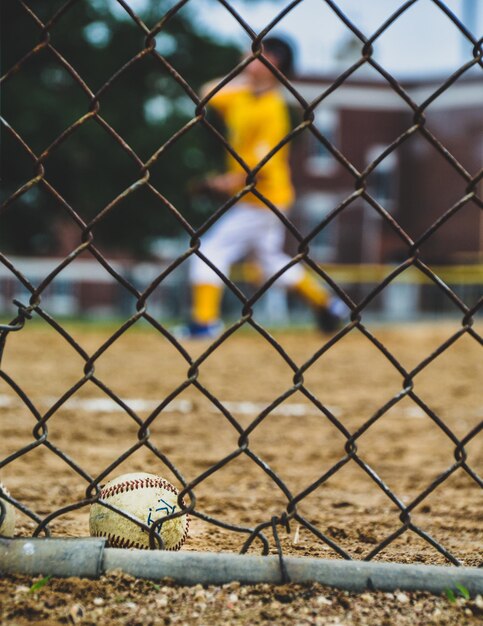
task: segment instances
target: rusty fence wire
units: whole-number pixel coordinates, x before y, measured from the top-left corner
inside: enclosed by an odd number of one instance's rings
[[[272,532],[279,554],[283,554],[277,530],[296,521],[345,559],[352,558],[345,549],[298,512],[298,505],[348,463],[356,463],[399,510],[399,528],[375,546],[365,558],[372,559],[403,534],[411,530],[456,565],[460,562],[449,550],[412,521],[412,511],[459,469],[481,488],[483,482],[468,462],[465,447],[481,433],[481,422],[460,439],[414,390],[415,377],[464,335],[481,345],[483,340],[472,325],[483,300],[470,307],[422,260],[419,248],[453,216],[470,203],[482,210],[483,204],[477,192],[483,173],[471,175],[425,125],[427,108],[471,68],[482,68],[482,40],[477,41],[442,1],[432,0],[434,10],[443,12],[472,46],[473,55],[423,102],[417,105],[400,83],[372,56],[375,43],[417,0],[405,1],[370,37],[366,37],[333,0],[323,0],[360,43],[360,57],[314,100],[307,102],[288,79],[263,56],[263,39],[304,0],[293,0],[258,34],[226,0],[218,0],[251,39],[251,54],[233,68],[211,92],[202,98],[156,48],[155,37],[169,25],[171,19],[187,4],[187,0],[175,3],[153,26],[147,26],[126,0],[116,0],[145,39],[143,47],[95,91],[55,46],[52,35],[63,26],[64,17],[79,3],[73,0],[57,6],[48,19],[38,17],[36,3],[14,0],[35,26],[39,34],[28,53],[5,71],[1,79],[4,86],[35,56],[45,52],[71,77],[89,100],[84,113],[60,133],[41,153],[36,152],[9,121],[2,118],[3,133],[8,135],[30,159],[36,173],[2,203],[0,216],[14,210],[18,199],[35,187],[50,195],[79,230],[80,242],[38,285],[30,282],[2,252],[0,261],[31,295],[28,301],[14,300],[18,312],[10,322],[0,325],[0,362],[10,336],[27,329],[32,318],[37,316],[62,336],[84,362],[84,374],[43,414],[11,376],[0,368],[0,377],[36,420],[31,442],[0,461],[0,470],[41,445],[64,461],[87,483],[85,499],[60,509],[43,518],[25,504],[3,493],[3,497],[36,523],[35,535],[49,535],[51,522],[68,512],[88,505],[98,499],[102,482],[139,448],[145,447],[170,469],[184,487],[180,495],[186,503],[183,510],[205,521],[247,535],[241,552],[246,552],[256,540],[261,542],[264,554],[270,550],[266,532]],[[358,454],[358,439],[390,409],[408,397],[429,417],[454,445],[454,458],[445,470],[408,504],[400,499]],[[248,167],[206,115],[210,98],[239,74],[256,58],[269,68],[292,95],[303,114],[303,120],[253,168]],[[363,66],[371,66],[391,87],[412,114],[412,124],[361,172],[314,124],[316,108]],[[407,370],[390,351],[364,324],[364,311],[387,286],[409,268],[417,268],[460,311],[461,328],[411,370]],[[412,239],[396,220],[368,191],[368,177],[382,161],[415,134],[425,139],[442,156],[462,181],[465,193],[416,239]],[[204,235],[230,208],[250,192],[281,220],[297,242],[297,252],[288,264],[248,298],[229,277],[222,274],[199,249]],[[322,144],[352,179],[354,190],[309,233],[304,236],[287,216],[257,190],[257,173],[277,151],[304,132],[309,132]],[[253,316],[253,307],[283,273],[296,263],[304,263],[317,273],[350,308],[350,320],[300,367],[287,352]],[[345,438],[345,456],[299,494],[292,494],[282,479],[250,447],[250,435],[279,405],[299,391],[325,419],[329,420]],[[398,237],[407,250],[406,258],[359,302],[355,302],[310,255],[310,244],[335,218],[359,199],[366,201]],[[352,433],[304,384],[304,375],[317,360],[350,332],[360,332],[402,377],[402,389]],[[189,223],[179,207],[174,206],[150,180],[150,168],[196,125],[204,128],[246,171],[246,185],[196,228]],[[96,244],[96,227],[109,216],[114,216],[119,203],[143,187],[177,222],[190,239],[189,247],[142,291],[119,273]],[[145,161],[103,117],[103,99],[118,79],[148,56],[178,84],[192,103],[193,118],[166,141]],[[149,312],[149,297],[190,256],[197,255],[221,277],[228,290],[240,301],[241,315],[195,360],[178,339]],[[293,372],[293,384],[271,402],[246,428],[198,378],[204,362],[243,325],[249,326],[275,350]],[[88,354],[75,338],[42,307],[42,296],[64,269],[87,251],[136,301],[136,310],[94,354]],[[142,319],[173,345],[188,365],[187,379],[175,389],[144,420],[96,375],[96,361],[130,328]],[[48,179],[49,158],[73,135],[87,124],[96,124],[109,135],[130,158],[137,179],[87,222]],[[131,417],[138,429],[137,440],[98,476],[92,476],[49,439],[49,420],[89,380]],[[194,387],[222,413],[238,434],[238,447],[188,484],[175,465],[150,442],[150,428],[165,408],[188,387]],[[196,487],[241,454],[247,456],[265,472],[287,498],[286,511],[252,528],[227,523],[197,510]],[[160,539],[154,526],[151,530],[151,547],[158,547]]]

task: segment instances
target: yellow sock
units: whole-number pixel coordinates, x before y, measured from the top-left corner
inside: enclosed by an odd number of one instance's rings
[[[199,324],[209,324],[215,322],[219,319],[222,290],[221,286],[210,284],[194,284],[192,292],[192,317],[193,321]]]
[[[317,280],[312,275],[307,272],[306,271],[300,281],[294,285],[294,290],[301,296],[311,304],[317,307],[323,307],[327,306],[329,299],[329,294]]]

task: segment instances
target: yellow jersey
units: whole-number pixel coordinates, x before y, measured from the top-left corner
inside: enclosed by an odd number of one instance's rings
[[[209,103],[222,117],[226,127],[228,143],[247,165],[252,169],[290,132],[290,121],[287,107],[280,93],[274,89],[257,94],[244,85],[228,85],[210,98]],[[288,208],[294,200],[294,191],[290,174],[288,145],[284,145],[264,165],[256,175],[256,189],[280,210]],[[227,172],[239,173],[245,171],[232,156],[228,153]],[[252,193],[244,197],[252,204],[264,207],[268,206]],[[236,193],[239,189],[233,189],[231,193]]]

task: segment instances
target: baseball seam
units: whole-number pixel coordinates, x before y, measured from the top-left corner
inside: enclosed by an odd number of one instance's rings
[[[145,488],[146,487],[150,488],[161,487],[177,495],[178,493],[172,484],[161,478],[146,478],[144,479],[135,479],[122,482],[108,487],[106,486],[101,489],[101,497],[107,497],[128,491]]]
[[[112,547],[127,548],[137,548],[141,549],[145,547],[140,544],[141,543],[131,541],[131,540],[120,537],[111,533],[100,532],[96,532],[95,535],[96,536],[108,538],[107,539],[109,543]]]
[[[95,531],[94,536],[107,538],[110,546],[122,548],[129,548],[146,549],[146,546],[138,542],[134,542],[130,540],[111,533],[108,533],[100,531]],[[180,549],[187,537],[189,525],[189,518],[186,514],[186,526],[183,535],[175,545],[170,547],[165,547],[165,551],[176,551]]]

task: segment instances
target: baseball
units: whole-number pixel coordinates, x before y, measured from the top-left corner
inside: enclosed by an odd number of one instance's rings
[[[8,502],[2,498],[0,493],[0,498],[4,508],[0,509],[0,519],[4,520],[0,524],[0,536],[12,537],[14,535],[15,525],[15,511],[13,506]],[[10,495],[8,491],[2,483],[0,483],[0,487],[3,493],[8,496]],[[5,513],[4,517],[2,518],[2,513]]]
[[[177,489],[165,479],[156,475],[145,473],[128,473],[115,478],[101,488],[100,499],[132,516],[148,527],[161,518],[179,511]],[[149,533],[134,522],[96,502],[91,506],[89,523],[91,536],[106,537],[112,547],[148,549],[149,545]],[[188,535],[189,518],[186,514],[163,523],[159,531],[166,550],[179,550]]]

